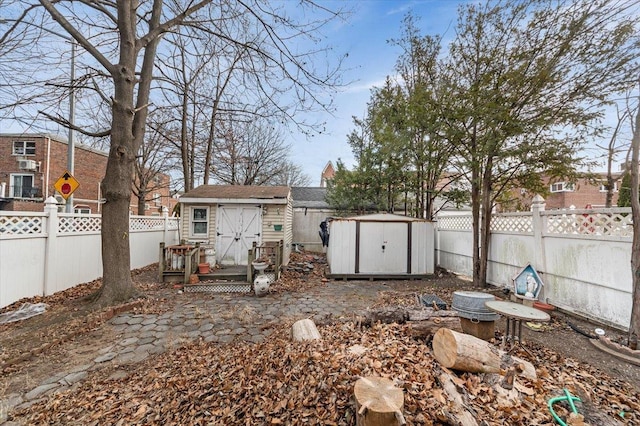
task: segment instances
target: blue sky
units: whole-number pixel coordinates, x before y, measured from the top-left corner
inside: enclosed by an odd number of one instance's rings
[[[337,25],[328,32],[328,43],[334,46],[337,52],[349,54],[345,66],[348,70],[344,80],[354,82],[335,98],[336,110],[333,116],[326,114],[313,118],[327,122],[327,133],[308,139],[303,135],[293,134],[288,142],[292,144],[291,158],[294,163],[302,167],[305,173],[310,176],[312,186],[319,185],[321,172],[329,160],[335,164],[339,157],[349,166],[353,166],[353,157],[347,141],[347,136],[353,128],[352,115],[360,118],[364,116],[372,87],[381,85],[386,77],[394,73],[394,65],[400,53],[398,48],[388,43],[390,39],[400,38],[403,17],[409,12],[420,18],[418,24],[423,34],[445,34],[445,39],[453,37],[458,5],[469,0],[427,0],[417,1],[373,0],[345,1],[329,0],[321,3],[333,9],[345,4],[353,8],[354,12],[347,22]]]

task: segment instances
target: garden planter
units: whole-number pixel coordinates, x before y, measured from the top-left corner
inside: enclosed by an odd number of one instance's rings
[[[210,265],[207,263],[202,263],[198,264],[198,270],[200,274],[206,274],[210,273]]]

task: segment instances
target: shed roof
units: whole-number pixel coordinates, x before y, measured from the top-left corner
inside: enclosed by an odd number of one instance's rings
[[[276,202],[286,204],[288,196],[290,192],[290,188],[286,186],[254,186],[232,185],[202,185],[184,194],[180,197],[179,201],[183,203],[190,202],[196,202],[201,203],[206,202],[237,201],[246,200],[255,202],[256,200]]]
[[[379,214],[373,214],[342,218],[334,218],[333,220],[339,221],[340,220],[362,221],[367,222],[367,221],[376,222],[429,222],[424,219],[394,214],[384,213]]]
[[[325,199],[327,192],[327,188],[321,187],[292,187],[291,190],[293,201],[293,207],[305,208],[303,207],[312,208],[330,208],[330,206]]]

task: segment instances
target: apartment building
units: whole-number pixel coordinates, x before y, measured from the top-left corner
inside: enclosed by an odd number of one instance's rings
[[[67,171],[68,144],[65,138],[48,134],[0,134],[0,210],[23,211],[43,211],[45,198],[56,195],[62,204],[64,201],[54,188],[55,181]],[[104,177],[109,153],[76,143],[74,147],[74,177],[80,184],[73,194],[74,211],[80,213],[100,213],[101,199],[100,183]],[[145,204],[145,211],[138,212],[138,199],[132,195],[131,206],[131,214],[150,215],[160,214],[165,206],[170,212],[177,201],[170,196],[169,188],[170,178],[167,174],[159,174],[156,179],[156,183]]]

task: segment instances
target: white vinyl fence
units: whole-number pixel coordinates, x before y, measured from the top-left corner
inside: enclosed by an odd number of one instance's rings
[[[0,309],[22,298],[40,295],[50,295],[82,283],[91,281],[102,276],[101,233],[101,215],[58,213],[55,199],[49,198],[45,204],[45,213],[21,212],[0,212]],[[166,214],[162,217],[144,216],[130,216],[130,231],[131,267],[135,269],[157,262],[159,257],[159,243],[164,241],[167,245],[178,244],[178,218],[169,218]]]
[[[632,304],[632,279],[630,266],[632,238],[631,208],[619,208],[579,210],[544,210],[544,202],[540,199],[528,213],[510,213],[493,215],[491,223],[487,282],[500,287],[511,286],[513,277],[529,263],[540,273],[544,286],[539,298],[543,301],[572,312],[624,329],[629,327]],[[438,215],[436,238],[436,263],[449,271],[472,276],[472,219],[470,213],[460,214],[443,213]]]

